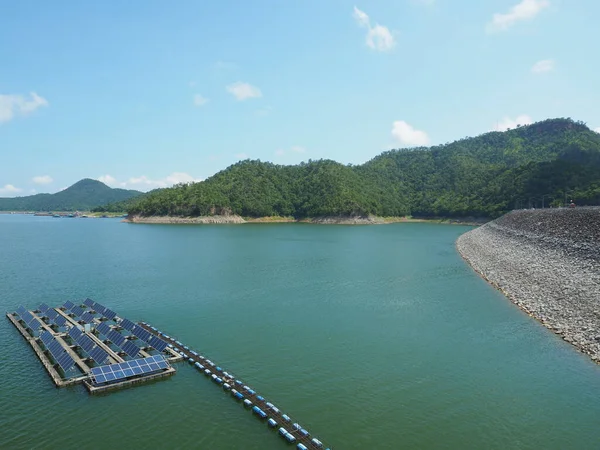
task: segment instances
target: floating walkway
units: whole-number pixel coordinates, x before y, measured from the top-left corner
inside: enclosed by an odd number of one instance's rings
[[[185,360],[210,379],[233,399],[239,402],[260,420],[278,432],[282,439],[291,444],[295,444],[298,450],[316,450],[325,448],[323,443],[264,397],[209,359],[144,322],[135,323],[126,318],[120,317],[113,311],[90,299],[86,299],[78,305],[70,301],[54,309],[43,303],[32,311],[21,306],[14,312],[5,314],[8,319],[28,342],[58,388],[82,383],[92,395],[132,386],[173,375],[177,371],[169,364]]]
[[[239,401],[255,415],[266,423],[270,428],[278,428],[279,435],[289,443],[295,443],[298,450],[319,449],[326,448],[323,443],[273,404],[255,391],[211,360],[186,346],[179,341],[144,322],[140,322],[141,327],[150,333],[168,342],[170,346],[199,371],[212,380],[217,385],[230,394],[233,399]]]

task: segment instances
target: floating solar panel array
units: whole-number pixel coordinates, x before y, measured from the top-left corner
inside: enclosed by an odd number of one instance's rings
[[[108,382],[116,382],[130,377],[153,373],[162,370],[167,369],[169,365],[162,355],[157,355],[146,358],[138,359],[121,363],[92,368],[91,375],[93,377],[95,384],[100,384]]]
[[[115,318],[116,317],[116,313],[108,308],[107,308],[100,304],[88,298],[87,297],[85,301],[84,299],[84,304],[89,307],[91,308],[98,313],[102,314],[105,317],[111,320]]]
[[[97,364],[104,364],[108,360],[109,356],[104,349],[100,347],[86,335],[80,331],[77,327],[74,327],[69,330],[69,335]]]
[[[45,331],[39,336],[47,349],[51,354],[54,359],[65,372],[72,368],[75,364],[75,362],[62,346],[49,331]]]
[[[83,303],[87,306],[91,308],[94,308],[94,301],[88,298],[86,298]]]
[[[39,329],[41,325],[38,319],[31,314],[31,313],[22,306],[17,309],[17,313],[22,321],[26,323],[31,330],[35,330]]]

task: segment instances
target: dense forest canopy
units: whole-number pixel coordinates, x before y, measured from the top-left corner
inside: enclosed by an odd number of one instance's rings
[[[293,166],[283,166],[266,162],[247,160],[233,165],[203,182],[179,185],[153,192],[123,204],[105,208],[109,210],[125,206],[130,214],[149,216],[153,215],[194,216],[231,213],[249,217],[274,216],[314,217],[333,215],[357,215],[441,217],[457,217],[474,216],[495,217],[511,209],[528,206],[558,206],[571,197],[579,204],[600,204],[600,134],[590,130],[585,124],[568,119],[552,119],[504,132],[490,132],[483,135],[429,148],[404,149],[387,151],[362,165],[345,165],[329,160],[310,161]]]
[[[143,193],[134,190],[114,189],[97,180],[87,179],[83,179],[64,190],[54,194],[38,194],[29,196],[9,198],[0,198],[0,211],[63,211],[90,210],[100,205],[127,200],[141,195]]]

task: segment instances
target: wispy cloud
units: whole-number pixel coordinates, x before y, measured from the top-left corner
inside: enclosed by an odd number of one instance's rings
[[[532,118],[528,115],[522,114],[513,119],[509,117],[505,117],[496,123],[491,131],[504,131],[516,128],[519,124],[520,126],[532,124],[533,122]]]
[[[555,61],[551,59],[546,59],[548,60],[542,60],[537,62],[532,66],[531,71],[532,73],[537,74],[548,72],[553,70],[555,66]]]
[[[593,131],[597,132],[595,133],[600,133],[600,127],[595,128]]]
[[[202,106],[206,104],[206,103],[210,100],[206,98],[199,94],[195,94],[193,97],[193,102],[195,106]]]
[[[367,46],[374,50],[384,52],[393,49],[396,43],[393,35],[387,27],[376,23],[372,26],[369,16],[363,11],[354,6],[353,17],[359,26],[367,29],[367,34],[365,39]]]
[[[547,0],[522,0],[521,2],[515,5],[506,13],[495,13],[492,18],[491,22],[488,23],[485,30],[489,33],[499,32],[507,30],[519,21],[531,20],[537,16],[543,9],[547,8],[551,3]]]
[[[41,107],[48,106],[49,104],[47,100],[34,92],[29,93],[29,99],[25,96],[13,94],[6,95],[4,94],[0,94],[0,123],[7,122],[18,116],[24,116],[29,114]]]
[[[183,172],[175,172],[163,178],[159,179],[154,179],[144,175],[130,178],[125,181],[119,181],[114,177],[108,174],[98,177],[98,180],[112,187],[116,187],[132,189],[136,189],[144,191],[159,188],[163,188],[172,186],[176,184],[183,183],[198,182],[203,180],[201,178],[197,178]]]
[[[18,193],[22,191],[22,189],[15,186],[11,184],[7,184],[2,187],[0,187],[0,194],[14,194]]]
[[[44,184],[49,184],[53,182],[53,178],[51,176],[47,175],[42,175],[44,176],[36,176],[32,178],[32,180],[35,184],[39,184],[43,185]]]
[[[425,146],[429,144],[430,140],[426,132],[416,129],[405,121],[399,120],[401,121],[394,121],[393,124],[391,134],[400,144],[407,146]]]
[[[258,98],[262,97],[262,93],[259,88],[248,83],[240,82],[236,82],[231,84],[226,87],[227,91],[235,97],[238,101],[242,101],[253,98]]]

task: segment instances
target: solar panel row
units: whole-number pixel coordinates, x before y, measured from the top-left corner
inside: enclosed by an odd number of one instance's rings
[[[83,303],[87,306],[93,308],[95,303],[94,301],[88,298],[86,298]]]
[[[156,372],[160,370],[167,369],[169,365],[162,355],[150,356],[152,357],[138,359],[126,362],[93,368],[91,370],[91,374],[96,384],[118,381],[129,377]]]
[[[74,366],[75,362],[62,346],[49,331],[44,331],[40,336],[41,339],[45,346],[51,354],[53,358],[65,372],[66,372]]]
[[[42,303],[37,309],[43,313],[44,313],[50,308],[46,303]]]
[[[69,335],[96,363],[101,364],[105,363],[109,357],[106,351],[100,347],[92,340],[88,336],[81,332],[77,327],[74,327],[69,330]]]
[[[62,315],[58,315],[58,313],[55,318],[50,320],[59,327],[63,327],[66,326],[67,321],[66,320]]]

